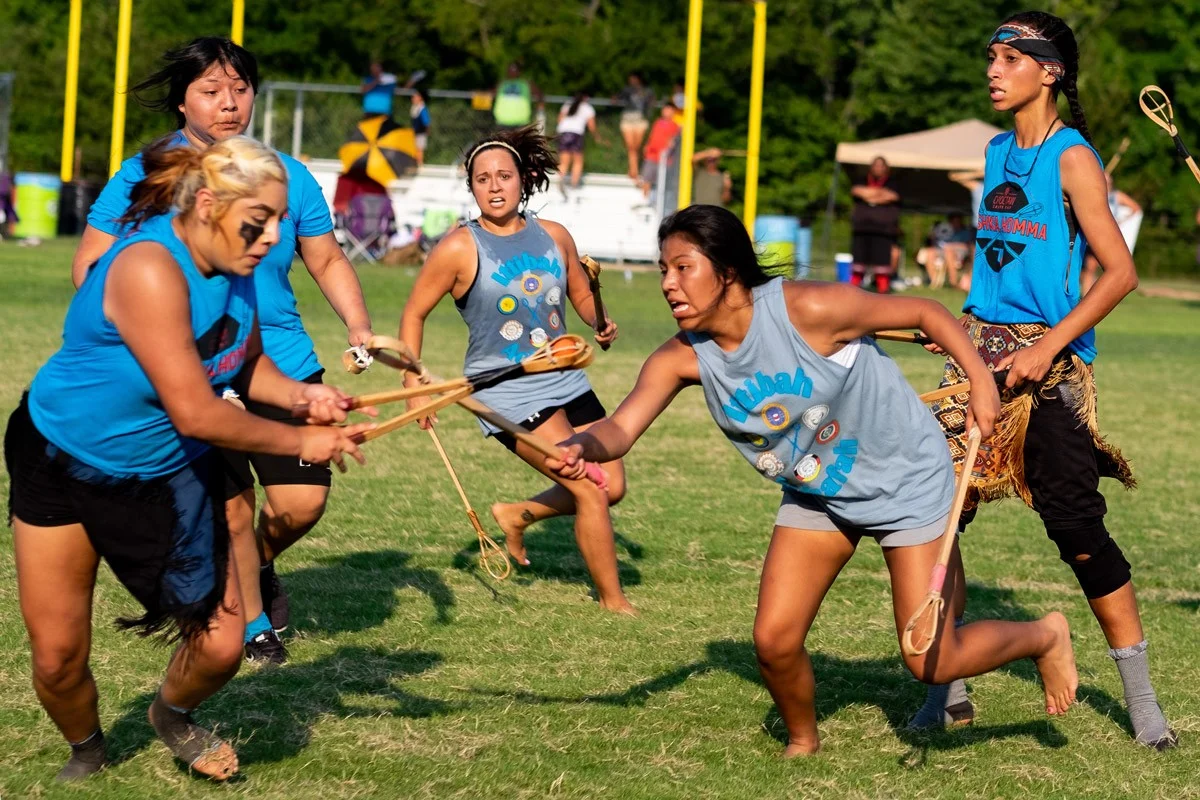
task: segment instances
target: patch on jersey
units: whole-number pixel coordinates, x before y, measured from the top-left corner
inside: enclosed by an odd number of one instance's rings
[[[836,438],[840,430],[837,420],[832,420],[817,433],[816,440],[818,443],[824,445]]]
[[[525,276],[522,280],[521,287],[523,292],[527,295],[532,296],[538,294],[542,287],[542,281],[538,276],[530,274]]]
[[[561,299],[561,289],[557,286],[552,286],[547,292],[545,301],[551,305],[557,305]]]
[[[993,188],[983,199],[983,207],[987,210],[995,213],[1014,214],[1025,208],[1030,203],[1023,188],[1017,183],[1010,181],[1006,181]]]
[[[783,405],[773,403],[765,406],[761,413],[762,419],[769,428],[773,430],[781,430],[787,427],[790,421],[790,416],[787,410]]]
[[[821,463],[819,457],[813,454],[809,454],[799,461],[793,471],[796,478],[805,483],[811,482],[816,479],[820,472]]]
[[[1004,267],[1021,260],[1021,256],[1027,245],[1023,243],[990,238],[978,237],[977,244],[981,250],[989,267],[996,272],[1001,271]]]
[[[540,347],[545,345],[548,340],[548,337],[544,329],[540,328],[535,328],[530,331],[530,340],[534,347]]]
[[[782,474],[785,468],[784,464],[774,453],[768,452],[763,452],[757,459],[755,465],[758,470],[769,478],[775,478]]]
[[[509,320],[502,325],[499,332],[502,337],[509,341],[515,341],[520,338],[524,330],[523,324],[515,320]]]
[[[502,295],[497,302],[497,310],[502,314],[506,316],[513,314],[518,309],[518,302],[514,295]]]
[[[550,327],[556,330],[561,329],[561,318],[557,311],[552,311],[549,316],[548,320]]]
[[[806,409],[803,413],[801,418],[804,425],[810,429],[816,430],[821,423],[829,413],[829,406],[825,404],[819,404]]]

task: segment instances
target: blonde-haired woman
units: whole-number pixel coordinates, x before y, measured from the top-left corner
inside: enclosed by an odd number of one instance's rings
[[[286,379],[263,353],[256,318],[253,270],[276,241],[287,204],[287,172],[272,150],[246,137],[234,137],[201,151],[160,141],[143,153],[147,176],[134,187],[127,220],[138,225],[137,232],[117,242],[90,271],[67,311],[61,348],[40,369],[7,426],[5,447],[20,603],[31,643],[33,684],[40,701],[73,749],[60,779],[81,778],[106,765],[95,683],[88,666],[93,588],[100,557],[145,609],[145,615],[118,624],[179,641],[148,717],[172,753],[203,775],[222,780],[237,772],[237,757],[230,745],[192,722],[190,712],[232,678],[240,665],[245,623],[224,514],[224,474],[214,447],[288,455],[319,463],[361,457],[355,441],[363,426],[333,427],[327,423],[345,420],[346,396],[333,388]],[[308,402],[312,427],[295,427],[259,418],[220,398],[227,387],[281,408]]]

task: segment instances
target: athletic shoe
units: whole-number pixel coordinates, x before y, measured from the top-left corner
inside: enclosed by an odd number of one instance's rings
[[[276,574],[273,561],[260,570],[260,590],[262,606],[267,613],[272,626],[276,633],[285,632],[289,624],[290,610],[288,594]]]
[[[279,637],[273,630],[268,630],[259,634],[246,643],[244,649],[245,657],[247,661],[266,664],[281,665],[285,664],[287,660],[287,651]]]

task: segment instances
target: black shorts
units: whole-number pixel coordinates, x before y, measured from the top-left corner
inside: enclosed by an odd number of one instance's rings
[[[518,423],[521,427],[530,432],[534,431],[560,409],[565,412],[570,425],[574,428],[601,420],[607,416],[607,412],[592,389],[560,405],[552,405],[538,411]],[[494,438],[511,451],[515,452],[516,440],[512,435],[505,432],[494,433]]]
[[[253,487],[255,474],[261,486],[284,485],[313,485],[329,487],[332,481],[332,473],[328,464],[310,464],[295,457],[243,452],[224,449],[220,451],[224,459],[226,471],[226,498],[232,498]],[[291,425],[305,425],[305,420],[293,417],[289,410],[241,398],[247,411],[263,418]],[[322,383],[323,369],[305,378],[301,382],[312,384]]]
[[[25,397],[10,417],[4,441],[5,461],[10,478],[9,515],[37,528],[82,524],[94,549],[108,564],[118,579],[147,611],[141,618],[117,620],[122,627],[138,628],[145,635],[174,625],[184,638],[204,631],[221,606],[225,590],[229,538],[224,510],[223,469],[215,451],[210,450],[173,474],[152,479],[114,478],[66,454],[45,439],[30,417]]]

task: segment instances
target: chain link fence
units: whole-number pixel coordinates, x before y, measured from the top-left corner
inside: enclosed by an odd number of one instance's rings
[[[0,73],[0,172],[6,171],[7,166],[8,148],[14,77],[14,73]]]
[[[250,132],[265,143],[298,158],[337,158],[338,148],[349,139],[356,124],[363,117],[360,87],[351,85],[281,82],[267,82],[262,86]],[[431,89],[425,93],[431,119],[425,161],[430,164],[451,165],[460,161],[466,147],[495,127],[491,111],[479,92]],[[605,98],[591,98],[590,102],[597,111],[596,121],[601,143],[597,144],[588,134],[585,155],[586,170],[592,172],[625,174],[628,168],[627,156],[619,128],[621,106]],[[554,136],[559,110],[572,98],[550,95],[545,98],[545,129],[548,135]],[[408,126],[410,89],[397,88],[393,117],[401,125]]]

